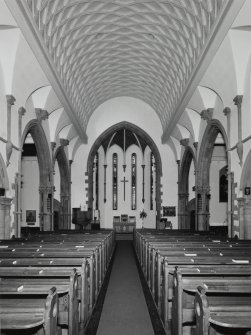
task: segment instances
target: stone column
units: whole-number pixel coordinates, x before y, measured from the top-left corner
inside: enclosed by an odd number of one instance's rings
[[[190,229],[190,227],[188,224],[188,213],[187,209],[189,193],[180,193],[178,194],[179,200],[179,205],[178,203],[179,208],[178,211],[179,229]]]
[[[11,108],[13,104],[14,106],[15,99],[13,95],[6,95],[7,105],[7,134],[6,153],[6,166],[8,167],[10,163],[10,158],[12,153],[13,147],[13,145],[11,139]]]
[[[238,116],[238,141],[236,145],[237,149],[237,153],[239,157],[240,162],[238,163],[242,166],[243,151],[242,134],[242,113],[241,109],[242,103],[243,95],[237,95],[233,100],[235,104],[236,106],[237,104]]]
[[[62,229],[66,229],[66,230],[70,228],[69,225],[69,198],[70,198],[68,194],[61,194],[61,218],[62,226],[61,224]]]
[[[63,229],[68,229],[70,228],[69,221],[69,200],[70,196],[69,196],[68,192],[60,195],[61,209],[61,220]],[[63,148],[69,145],[69,140],[67,139],[61,138],[60,140],[60,144],[63,151],[65,149]],[[65,180],[61,180],[61,183],[65,183],[66,182]],[[66,186],[69,187],[69,185]],[[70,176],[69,177],[70,179]]]
[[[52,222],[51,227],[52,225],[52,228],[53,232],[55,228],[54,225],[54,198],[55,186],[54,182],[55,170],[55,158],[54,151],[56,147],[56,142],[50,142],[51,146],[52,158],[52,166],[51,181],[52,189],[51,208],[52,218],[51,216]]]
[[[197,188],[196,192],[197,200],[197,230],[204,231],[208,231],[209,229],[209,201],[211,196],[210,195],[210,186],[204,186],[198,185]]]
[[[227,177],[228,175],[228,213],[227,217],[228,221],[228,236],[231,237],[232,237],[233,216],[232,209],[232,184],[231,165],[231,155],[230,151],[231,143],[230,145],[231,127],[230,118],[231,114],[231,110],[229,107],[225,107],[223,111],[224,114],[227,118],[227,135],[228,139],[227,146],[227,156],[228,172]]]
[[[22,142],[21,144],[22,132],[22,118],[24,115],[26,111],[24,107],[20,107],[18,110],[18,146],[20,149],[18,155],[18,172],[16,173],[15,184],[15,219],[14,217],[15,223],[15,236],[20,238],[21,234],[21,214],[22,216],[21,207],[21,165],[22,153],[21,148]]]
[[[238,201],[238,207],[239,223],[239,227],[233,227],[236,232],[239,232],[239,235],[240,239],[251,239],[251,224],[250,226],[251,219],[251,198],[249,197],[242,197],[237,199]]]
[[[246,234],[245,223],[245,198],[243,197],[239,198],[237,198],[238,204],[238,209],[239,223],[239,227],[233,226],[235,227],[231,227],[232,229],[231,234],[230,236],[234,237],[234,231],[238,232],[239,234],[239,238],[241,239],[245,239]]]
[[[11,222],[10,211],[12,200],[11,198],[1,197],[0,198],[0,239],[9,239],[10,237],[10,224]]]
[[[40,225],[41,231],[52,231],[53,227],[52,226],[52,214],[51,210],[52,194],[53,191],[51,186],[41,186],[39,187],[40,201],[40,211],[39,215],[40,219]]]
[[[72,166],[73,160],[69,160],[69,169],[70,173],[69,188],[69,202],[68,206],[69,204],[68,219],[68,225],[69,229],[71,228],[72,216],[71,199],[71,188],[72,182],[71,178],[72,174]]]

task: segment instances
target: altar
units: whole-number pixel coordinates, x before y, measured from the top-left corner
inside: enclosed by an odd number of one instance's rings
[[[116,233],[132,233],[136,227],[136,217],[134,216],[129,216],[125,214],[120,215],[122,216],[114,216],[113,219],[113,227]]]

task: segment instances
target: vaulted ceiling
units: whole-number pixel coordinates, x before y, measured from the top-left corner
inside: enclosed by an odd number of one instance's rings
[[[226,12],[233,1],[227,0],[106,0],[99,1],[90,0],[9,0],[21,9],[22,16],[37,35],[37,42],[43,50],[44,57],[54,70],[55,83],[63,89],[63,100],[68,101],[68,110],[73,111],[75,123],[80,125],[84,134],[91,115],[100,104],[113,97],[124,96],[136,97],[151,105],[158,115],[165,131],[177,112],[177,108],[194,76],[211,41]]]

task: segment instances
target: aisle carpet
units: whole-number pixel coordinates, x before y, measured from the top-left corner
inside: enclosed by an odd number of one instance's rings
[[[116,253],[104,302],[103,308],[97,332],[97,335],[154,335],[154,333],[151,321],[145,299],[140,280],[136,264],[132,247],[130,241],[119,241],[117,247]]]

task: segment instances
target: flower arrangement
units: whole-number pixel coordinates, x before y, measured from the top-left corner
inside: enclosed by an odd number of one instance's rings
[[[147,217],[147,214],[144,210],[144,208],[140,213],[140,218],[143,219]]]

